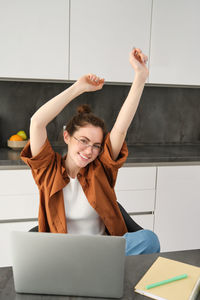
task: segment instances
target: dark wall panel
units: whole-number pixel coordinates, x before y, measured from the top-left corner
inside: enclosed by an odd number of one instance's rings
[[[128,132],[127,141],[130,144],[180,144],[184,143],[200,144],[200,89],[196,88],[164,87],[145,87],[137,112]],[[5,147],[7,139],[13,134],[20,130],[24,130],[29,134],[29,127],[30,119],[34,112],[44,103],[72,84],[66,83],[25,82],[4,81],[0,81],[0,147]],[[108,130],[110,130],[125,99],[131,86],[115,85],[105,85],[102,91],[91,93],[86,93],[80,96],[66,107],[59,116],[54,119],[48,126],[48,137],[53,142],[61,140],[61,134],[63,125],[67,122],[76,111],[76,107],[80,104],[87,103],[92,107],[93,112],[105,120]]]

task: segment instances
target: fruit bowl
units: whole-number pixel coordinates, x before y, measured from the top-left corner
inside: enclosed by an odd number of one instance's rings
[[[7,143],[8,147],[13,149],[14,150],[19,150],[23,149],[26,144],[28,141],[29,140],[19,141],[15,141],[7,140]]]

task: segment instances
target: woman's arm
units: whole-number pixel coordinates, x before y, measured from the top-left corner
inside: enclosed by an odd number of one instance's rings
[[[99,90],[103,87],[104,79],[101,79],[93,74],[89,74],[82,77],[71,86],[58,95],[53,98],[46,103],[35,112],[31,119],[30,130],[30,144],[32,155],[33,156],[37,155],[45,142],[47,135],[46,126],[63,110],[65,106],[82,93],[87,92]]]
[[[112,149],[112,157],[115,161],[119,154],[127,133],[127,131],[132,121],[137,109],[142,93],[144,88],[145,82],[148,76],[148,70],[146,66],[147,56],[142,53],[140,49],[133,49],[130,54],[129,59],[131,64],[135,71],[135,77],[131,87],[128,95],[125,101],[122,106],[115,123],[112,129],[110,134],[110,138]]]

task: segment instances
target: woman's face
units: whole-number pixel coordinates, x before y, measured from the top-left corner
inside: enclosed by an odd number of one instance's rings
[[[100,152],[103,139],[103,132],[101,128],[100,127],[96,127],[90,124],[88,124],[83,127],[81,127],[76,131],[74,133],[71,137],[66,130],[64,133],[64,140],[65,142],[68,146],[68,150],[67,159],[70,159],[71,165],[73,162],[73,165],[80,168],[84,167],[91,162],[96,159]]]

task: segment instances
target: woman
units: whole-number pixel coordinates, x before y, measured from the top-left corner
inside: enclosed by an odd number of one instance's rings
[[[160,248],[157,236],[149,230],[141,230],[129,233],[117,203],[114,188],[118,170],[126,160],[128,152],[125,142],[126,133],[136,112],[148,73],[146,65],[147,58],[140,49],[133,48],[129,57],[130,63],[135,71],[135,78],[128,95],[121,109],[114,125],[110,133],[106,134],[105,126],[102,120],[92,114],[88,106],[80,106],[78,114],[73,117],[67,125],[64,134],[64,140],[68,147],[67,155],[62,158],[59,154],[54,152],[47,138],[46,126],[74,99],[82,93],[101,90],[105,80],[92,74],[84,75],[71,86],[39,108],[31,118],[30,131],[30,141],[23,150],[21,154],[22,159],[31,167],[33,176],[40,192],[39,223],[39,231],[44,232],[83,234],[106,234],[124,236],[126,240],[126,255],[157,252]]]

